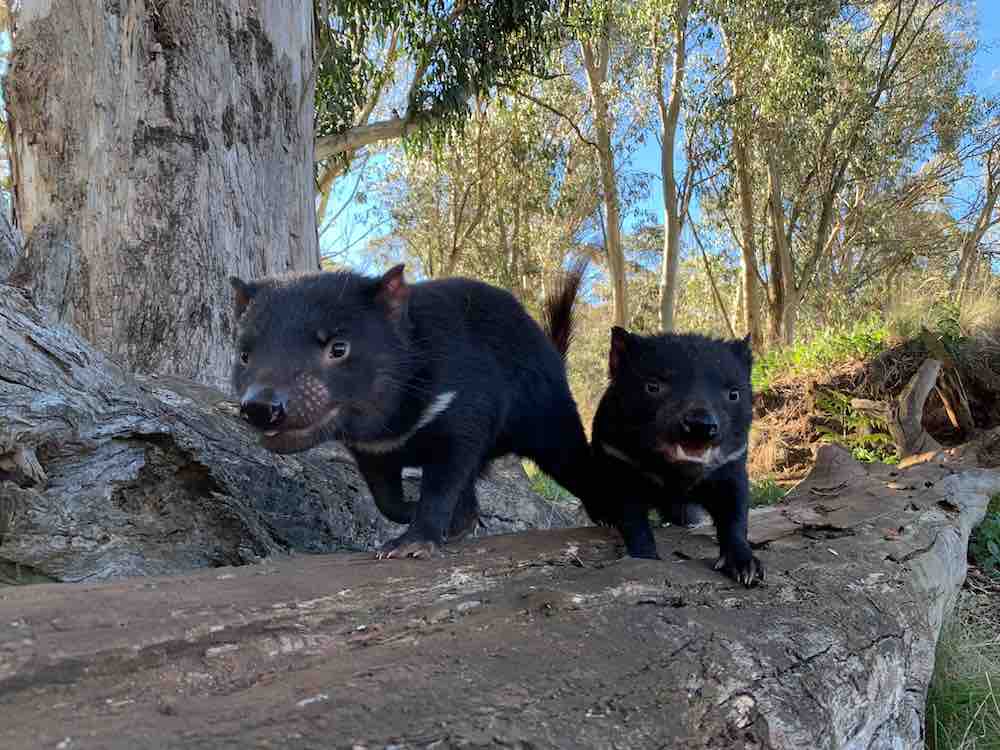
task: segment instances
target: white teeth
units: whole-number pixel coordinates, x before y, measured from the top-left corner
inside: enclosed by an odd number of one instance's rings
[[[279,434],[277,430],[273,430],[271,431],[265,431],[263,434],[267,437],[275,437]]]
[[[678,460],[702,464],[710,464],[717,450],[715,447],[710,447],[699,452],[695,453],[690,453],[686,452],[680,443],[675,445],[676,456]]]

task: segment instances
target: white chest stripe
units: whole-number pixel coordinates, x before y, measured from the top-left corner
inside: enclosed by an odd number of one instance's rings
[[[400,436],[383,440],[367,442],[356,442],[350,443],[351,447],[365,453],[384,454],[397,450],[407,443],[418,431],[430,423],[450,406],[457,394],[454,390],[436,396],[430,404],[426,407],[413,427]]]

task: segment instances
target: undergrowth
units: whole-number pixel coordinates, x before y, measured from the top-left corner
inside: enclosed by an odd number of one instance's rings
[[[778,483],[772,477],[764,477],[766,478],[751,482],[750,489],[751,498],[750,503],[751,507],[758,507],[774,505],[782,500],[788,492],[787,488]]]
[[[897,449],[883,422],[852,408],[850,395],[831,389],[821,389],[816,392],[815,403],[817,410],[826,416],[831,424],[837,425],[837,429],[822,424],[816,427],[824,441],[838,444],[849,450],[855,459],[867,463],[878,462],[890,464],[898,462]]]
[[[890,333],[887,325],[879,316],[870,316],[845,330],[829,330],[808,341],[778,349],[774,349],[759,357],[753,369],[752,381],[755,391],[766,391],[776,378],[813,374],[835,365],[854,360],[868,360],[888,348]]]
[[[988,602],[985,607],[968,606],[968,601],[979,598],[964,590],[953,619],[943,630],[938,644],[934,676],[928,691],[926,714],[927,747],[931,750],[1000,750],[1000,636],[996,630],[994,603]]]
[[[975,563],[983,573],[992,578],[1000,581],[1000,493],[992,498],[983,522],[974,532],[970,544],[970,552]]]

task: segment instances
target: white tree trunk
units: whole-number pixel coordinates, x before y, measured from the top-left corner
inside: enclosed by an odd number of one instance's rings
[[[601,36],[595,44],[588,41],[581,41],[581,49],[594,109],[594,125],[596,130],[605,212],[605,240],[612,294],[614,324],[623,327],[628,325],[627,289],[624,252],[621,234],[620,202],[611,136],[613,125],[609,102],[605,88],[610,58],[610,29],[604,28]]]
[[[680,256],[680,235],[683,222],[674,163],[674,152],[679,121],[686,56],[686,31],[689,6],[688,0],[678,0],[674,13],[674,46],[671,87],[668,101],[664,98],[662,83],[662,56],[657,63],[657,90],[656,95],[661,124],[661,175],[663,182],[664,226],[663,253],[660,284],[660,319],[662,331],[667,332],[674,330],[675,307],[677,294],[677,280]]]
[[[16,21],[13,64],[6,85],[12,124],[18,224],[28,241],[18,280],[89,339],[136,371],[173,373],[215,384],[225,381],[232,328],[227,277],[319,268],[313,177],[312,4],[307,0],[141,0],[123,2],[24,0]]]

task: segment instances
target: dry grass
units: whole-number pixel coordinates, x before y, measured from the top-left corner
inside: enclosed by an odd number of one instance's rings
[[[1000,583],[973,569],[961,594],[952,620],[943,632],[938,647],[935,675],[928,693],[926,720],[927,746],[930,750],[1000,750]]]

